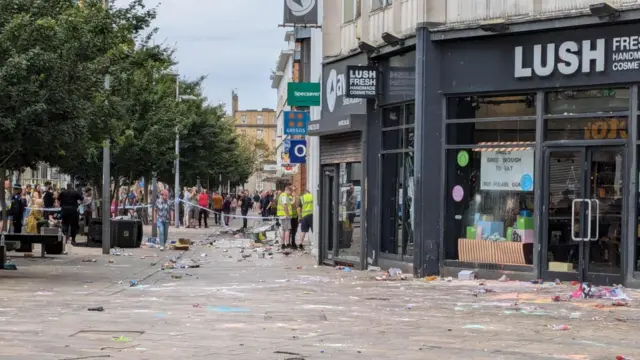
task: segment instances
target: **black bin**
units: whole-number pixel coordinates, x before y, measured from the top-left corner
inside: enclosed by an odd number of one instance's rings
[[[102,220],[97,218],[92,218],[89,223],[88,227],[87,236],[87,246],[101,246],[102,240]]]
[[[128,248],[137,248],[141,246],[143,234],[143,228],[141,220],[117,219],[111,219],[111,247]]]

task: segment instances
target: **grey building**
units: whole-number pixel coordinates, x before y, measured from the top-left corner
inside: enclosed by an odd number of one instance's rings
[[[461,4],[457,11],[469,19],[458,23],[441,1],[428,1],[415,32],[383,32],[378,42],[361,39],[358,48],[324,62],[322,119],[310,125],[310,134],[320,135],[322,169],[319,193],[322,222],[319,239],[324,252],[321,263],[348,264],[363,268],[368,266],[399,267],[420,276],[436,274],[454,275],[463,269],[472,269],[484,277],[508,276],[517,279],[573,280],[635,285],[640,266],[638,216],[638,81],[640,77],[640,38],[633,33],[640,21],[637,4],[622,1],[617,8],[588,2],[569,9],[561,2],[542,6],[536,1],[522,1],[519,17],[488,21],[495,13],[476,17]],[[376,97],[359,100],[343,98],[349,82],[341,76],[349,65],[368,65],[378,70]],[[358,246],[354,249],[356,223],[348,218],[346,187],[353,185],[360,193],[356,214],[360,221]],[[510,15],[508,9],[496,9]]]

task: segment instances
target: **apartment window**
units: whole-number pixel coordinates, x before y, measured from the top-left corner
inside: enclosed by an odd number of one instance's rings
[[[265,190],[264,189],[264,185],[263,180],[257,180],[256,183],[256,190],[261,191]]]
[[[262,128],[258,128],[256,131],[256,138],[259,140],[263,139],[263,130]]]
[[[370,0],[372,1],[371,10],[376,10],[378,9],[392,4],[392,0]]]
[[[257,118],[257,124],[261,125],[262,123],[263,125],[263,117],[262,115],[258,115]]]
[[[343,23],[347,23],[355,20],[359,18],[361,14],[361,0],[343,0]]]
[[[242,124],[246,124],[247,122],[247,117],[246,115],[242,115],[241,118],[241,122]]]

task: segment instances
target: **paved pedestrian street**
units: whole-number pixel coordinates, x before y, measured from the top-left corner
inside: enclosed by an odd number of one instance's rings
[[[44,259],[24,257],[18,253],[9,253],[18,271],[0,271],[2,302],[0,308],[0,359],[9,359],[314,359],[614,359],[618,356],[640,359],[638,291],[623,289],[631,301],[584,299],[564,301],[578,286],[567,284],[535,284],[518,282],[435,280],[413,279],[405,274],[386,278],[381,271],[358,271],[316,265],[309,254],[286,255],[254,249],[249,241],[226,234],[211,236],[217,229],[175,229],[170,237],[188,237],[196,243],[187,251],[161,250],[152,248],[124,249],[120,255],[101,255],[101,249],[69,247],[68,254]],[[185,269],[181,265],[200,266]]]

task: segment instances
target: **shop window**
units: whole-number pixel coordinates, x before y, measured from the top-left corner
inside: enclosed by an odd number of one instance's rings
[[[359,262],[360,260],[360,252],[362,228],[361,216],[362,178],[362,163],[341,163],[339,173],[339,225],[338,230],[339,258]]]
[[[565,115],[587,113],[595,113],[604,114],[608,113],[628,111],[629,107],[629,92],[628,88],[616,88],[612,89],[606,88],[601,89],[583,90],[571,90],[552,92],[546,94],[546,113],[552,115]]]
[[[471,119],[484,118],[505,117],[536,116],[536,98],[535,94],[525,94],[523,95],[495,96],[477,96],[455,97],[447,99],[447,119]]]
[[[628,117],[602,117],[600,118],[562,118],[556,119],[554,118],[545,120],[545,140],[601,140],[624,139],[628,138]]]
[[[357,19],[361,16],[361,0],[342,0],[343,12],[343,23],[347,23],[353,21]]]
[[[636,226],[630,237],[633,248],[635,252],[635,263],[634,265],[635,271],[640,271],[640,193],[640,146],[637,148],[638,160],[636,169],[638,178],[636,179],[638,183],[638,192],[634,195],[636,196],[631,198],[632,204],[629,206],[634,206],[633,202],[635,202],[636,210]]]
[[[381,209],[382,215],[381,231],[382,235],[381,251],[386,253],[412,256],[414,245],[413,237],[414,221],[414,211],[413,207],[414,193],[414,160],[412,151],[402,153],[388,153],[382,155],[382,205]]]
[[[534,234],[534,151],[532,147],[521,146],[505,148],[475,148],[446,150],[446,211],[444,219],[445,260],[456,260],[469,263],[532,265]]]
[[[371,0],[371,10],[373,11],[392,4],[392,0]]]
[[[382,235],[381,252],[386,253],[407,256],[413,256],[413,210],[414,174],[413,150],[415,129],[414,104],[407,104],[387,108],[383,110],[381,181],[382,190],[381,197],[381,231]]]
[[[452,145],[479,144],[487,142],[535,142],[535,120],[507,120],[503,121],[478,122],[474,123],[449,123],[446,127],[446,132],[447,144]]]

